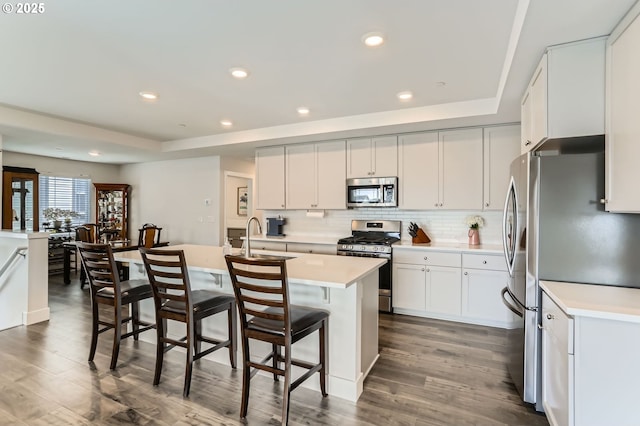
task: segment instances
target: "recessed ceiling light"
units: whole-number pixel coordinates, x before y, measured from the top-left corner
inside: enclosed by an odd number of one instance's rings
[[[298,115],[308,115],[310,111],[309,108],[305,107],[301,107],[297,108]]]
[[[178,126],[181,127],[186,128],[187,126],[187,125],[183,123],[179,123]]]
[[[413,95],[412,92],[408,91],[402,91],[404,92],[399,92],[397,95],[398,99],[399,99],[402,101],[407,101],[411,99],[412,99]]]
[[[436,82],[435,85],[438,87],[444,87],[446,84],[446,82],[442,81],[438,81],[440,82]]]
[[[225,120],[221,120],[220,123],[223,127],[231,127],[233,125],[232,121],[224,119]]]
[[[90,151],[88,154],[91,156],[96,157],[100,156],[101,155],[100,152],[96,151]]]
[[[231,67],[230,72],[233,77],[237,79],[242,79],[246,78],[249,74],[247,70],[243,68],[232,68]]]
[[[364,44],[370,47],[376,47],[382,45],[384,42],[384,38],[382,34],[378,32],[372,32],[365,34],[362,38],[362,42],[363,40]]]
[[[138,94],[145,100],[150,101],[154,101],[158,99],[158,95],[155,93],[146,91],[142,91]]]

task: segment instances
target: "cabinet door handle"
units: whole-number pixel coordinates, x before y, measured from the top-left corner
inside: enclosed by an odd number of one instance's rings
[[[438,207],[438,203],[436,203],[435,202],[434,207]]]
[[[468,275],[468,272],[464,272],[464,275]]]
[[[430,272],[430,269],[428,268],[427,267],[426,272]]]
[[[608,200],[604,198],[603,198],[599,200],[600,204],[604,204],[608,203]]]
[[[544,328],[541,324],[537,324],[538,329],[543,330]]]
[[[531,141],[529,140],[527,140],[525,144],[525,146],[527,146],[531,144]]]
[[[553,320],[555,318],[553,314],[547,314],[546,317],[549,320]]]
[[[485,207],[489,207],[490,203],[486,202],[488,203],[485,203]]]
[[[487,261],[485,260],[484,259],[483,264],[487,264]]]
[[[424,272],[425,270],[425,268],[421,268],[421,271]]]
[[[426,262],[428,259],[428,257],[425,256],[424,259]]]
[[[283,204],[280,206],[283,208],[286,206]]]

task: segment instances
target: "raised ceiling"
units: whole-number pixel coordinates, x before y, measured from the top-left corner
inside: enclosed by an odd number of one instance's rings
[[[325,0],[321,1],[207,0],[149,0],[97,2],[82,0],[58,0],[44,3],[45,11],[40,14],[3,13],[0,17],[0,130],[5,150],[72,159],[119,164],[203,155],[250,155],[255,146],[470,125],[519,121],[519,100],[545,46],[608,34],[636,0],[401,0]],[[384,45],[367,49],[361,41],[363,34],[373,31],[384,33]],[[233,79],[228,72],[232,67],[246,67],[251,74],[244,80]],[[157,102],[143,102],[137,94],[142,90],[159,93]],[[400,102],[395,94],[408,90],[414,95],[411,101]],[[301,106],[309,107],[310,115],[301,118],[295,110]],[[219,122],[229,118],[234,126],[224,129]],[[101,152],[100,157],[88,157],[91,150]]]

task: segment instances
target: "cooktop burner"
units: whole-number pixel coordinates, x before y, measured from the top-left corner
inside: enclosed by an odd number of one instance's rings
[[[391,245],[400,240],[401,221],[374,221],[352,220],[352,236],[343,238],[338,241],[338,252],[344,254],[360,252],[367,253],[391,253]]]

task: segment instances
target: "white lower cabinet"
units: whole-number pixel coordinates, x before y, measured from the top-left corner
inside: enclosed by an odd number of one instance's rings
[[[461,253],[451,253],[430,251],[394,249],[393,259],[392,300],[394,312],[454,320],[460,316],[461,308]]]
[[[394,262],[393,266],[392,293],[392,301],[394,309],[404,309],[426,311],[426,266],[417,264],[406,264]]]
[[[475,254],[464,253],[462,257],[463,266],[462,275],[462,316],[466,318],[471,322],[478,324],[507,328],[511,328],[516,325],[517,317],[503,304],[500,291],[507,285],[509,278],[505,261],[503,255]]]
[[[441,252],[428,249],[402,248],[393,248],[393,258],[392,301],[394,312],[404,314],[442,319],[505,328],[514,328],[517,324],[516,318],[501,301],[501,290],[505,287],[508,277],[504,256],[497,254],[473,254],[457,252]]]
[[[542,294],[542,402],[550,426],[599,426],[603,425],[634,426],[640,424],[638,409],[637,387],[640,380],[640,338],[640,321],[635,304],[628,301],[636,298],[637,289],[623,289],[615,295],[606,293],[607,286],[598,286],[606,289],[597,297],[591,297],[595,290],[587,289],[581,293],[574,290],[555,293],[555,297],[563,302],[556,304],[546,289]],[[564,311],[565,307],[581,314],[570,315]],[[629,308],[618,308],[625,303],[624,298]]]
[[[542,397],[544,410],[551,425],[566,426],[574,424],[572,387],[574,366],[573,345],[573,320],[569,317],[549,298],[547,294],[543,292],[542,311],[542,378],[543,382]]]

